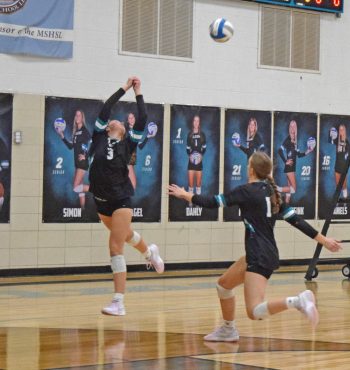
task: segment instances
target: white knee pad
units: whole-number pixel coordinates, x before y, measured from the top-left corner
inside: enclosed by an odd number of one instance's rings
[[[140,234],[139,234],[135,231],[133,231],[133,235],[132,237],[127,243],[132,246],[136,246],[141,241],[141,237]]]
[[[111,257],[111,267],[114,275],[116,273],[126,272],[126,264],[125,259],[123,255],[117,255]]]
[[[235,296],[234,290],[232,289],[226,289],[222,287],[222,286],[217,283],[216,286],[218,297],[221,299],[227,299],[231,298]]]
[[[259,320],[261,320],[269,316],[268,305],[266,301],[262,303],[261,303],[254,307],[253,312],[254,319]]]
[[[85,193],[81,192],[80,194],[79,192],[79,197],[81,198],[85,197]]]
[[[290,194],[295,194],[296,190],[291,186],[290,187]]]
[[[77,193],[82,193],[83,191],[83,184],[80,184],[73,188],[73,191]]]

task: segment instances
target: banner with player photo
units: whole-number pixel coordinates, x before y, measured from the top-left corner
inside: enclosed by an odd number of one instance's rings
[[[43,204],[43,222],[67,223],[72,222],[99,222],[92,194],[89,193],[87,152],[89,148],[96,118],[101,110],[103,102],[94,100],[49,97],[46,98],[45,119],[44,189]],[[132,199],[133,213],[133,221],[146,222],[159,222],[161,211],[162,148],[164,107],[159,104],[146,104],[148,123],[143,138],[139,144],[136,153],[133,157],[134,165],[129,166],[129,176],[135,188],[135,194]],[[136,110],[136,103],[120,102],[112,109],[111,118],[117,119],[123,122],[131,128]]]
[[[247,167],[249,158],[255,151],[263,151],[270,155],[271,153],[271,112],[229,109],[227,109],[225,115],[225,133],[224,156],[224,194],[238,186],[247,183]],[[224,208],[224,221],[237,221],[241,220],[238,206]]]
[[[318,219],[325,219],[333,210],[332,219],[348,219],[350,214],[349,203],[349,179],[347,174],[343,187],[339,196],[339,201],[336,206],[335,209],[331,210],[333,197],[342,173],[348,171],[347,162],[350,152],[350,145],[349,141],[350,129],[350,116],[334,115],[320,115],[320,134],[319,165],[318,207]]]
[[[96,119],[103,105],[102,101],[83,99],[52,97],[46,97],[45,104],[44,154],[43,214],[43,223],[98,222],[99,218],[96,212],[95,204],[91,193],[89,193],[88,172],[89,163],[87,153],[90,145]]]
[[[170,176],[169,180],[170,184],[176,184],[196,194],[211,195],[218,194],[219,190],[220,130],[220,108],[191,106],[171,105],[170,150]],[[175,197],[169,197],[169,221],[214,221],[218,220],[218,209],[208,209],[195,206]]]
[[[13,95],[9,94],[0,94],[0,223],[6,223],[10,222],[11,175],[11,164],[12,134],[12,124],[13,102]]]
[[[132,164],[129,165],[129,176],[135,189],[135,195],[131,198],[131,202],[133,209],[133,222],[160,222],[161,216],[162,173],[163,145],[163,134],[164,106],[160,104],[156,104],[146,103],[147,115],[147,122],[143,137],[139,143],[136,151],[132,157]],[[135,115],[137,111],[136,103],[121,101],[113,109],[111,113],[111,118],[116,119],[125,123],[127,131],[131,130],[135,122]]]
[[[283,200],[295,209],[296,213],[307,219],[315,219],[315,213],[316,175],[317,115],[313,113],[275,112],[274,115],[273,155],[274,163],[274,178],[278,189],[281,193]]]

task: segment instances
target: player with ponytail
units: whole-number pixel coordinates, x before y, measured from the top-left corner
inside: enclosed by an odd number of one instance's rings
[[[220,300],[224,323],[217,329],[203,338],[208,341],[237,341],[239,337],[235,324],[235,288],[244,283],[244,292],[247,315],[252,320],[262,319],[290,308],[296,308],[305,315],[314,327],[318,324],[318,314],[313,293],[309,290],[305,290],[298,295],[267,301],[264,296],[268,280],[272,274],[279,266],[279,256],[273,230],[277,216],[282,214],[282,218],[311,238],[324,245],[328,250],[335,252],[341,249],[340,243],[332,238],[325,237],[295,213],[294,209],[282,203],[280,195],[271,175],[272,169],[272,162],[268,155],[263,152],[255,152],[250,158],[248,164],[249,183],[237,187],[228,193],[207,197],[200,195],[194,195],[175,185],[168,186],[169,194],[185,200],[201,207],[214,208],[222,206],[229,206],[238,205],[246,228],[245,237],[245,250],[246,254],[237,261],[218,279],[217,286],[218,296]]]

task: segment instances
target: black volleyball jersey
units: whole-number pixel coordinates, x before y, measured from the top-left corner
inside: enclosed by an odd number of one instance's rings
[[[306,155],[305,152],[301,152],[298,148],[296,144],[292,142],[290,136],[288,136],[278,150],[278,152],[280,156],[284,163],[291,159],[293,160],[293,164],[291,165],[287,165],[286,163],[286,167],[288,167],[295,172],[296,166],[296,158],[304,157]]]
[[[203,155],[205,153],[206,149],[206,137],[204,133],[205,132],[193,133],[195,132],[190,132],[187,137],[187,145],[186,149],[189,156],[192,152],[197,152]]]
[[[331,142],[336,145],[336,149],[335,170],[336,172],[341,173],[347,170],[347,161],[349,157],[350,151],[350,145],[348,140],[342,141],[337,139]]]
[[[136,96],[137,108],[138,112],[133,130],[121,140],[111,139],[105,129],[107,126],[111,110],[113,106],[126,92],[121,88],[107,100],[95,124],[95,128],[92,140],[90,154],[93,158],[89,174],[90,186],[90,190],[98,200],[110,200],[123,199],[129,197],[134,194],[134,190],[130,181],[128,174],[128,165],[131,154],[142,137],[147,118],[143,95]]]
[[[66,138],[63,138],[63,141],[67,147],[71,150],[72,149],[74,149],[74,158],[75,166],[78,167],[81,162],[87,162],[88,158],[88,152],[91,138],[91,134],[85,126],[83,126],[75,132],[72,139],[72,142],[67,140]],[[79,155],[81,154],[85,155],[86,159],[85,161],[79,161]]]
[[[273,191],[272,186],[263,180],[259,182],[254,182],[239,186],[226,194],[222,194],[211,197],[207,197],[200,195],[194,195],[192,198],[192,203],[199,206],[210,208],[216,208],[222,206],[229,206],[238,205],[241,211],[241,216],[246,228],[245,237],[245,246],[248,265],[258,265],[267,269],[275,270],[279,265],[279,257],[273,230],[277,216],[272,214],[270,197]],[[318,233],[315,229],[295,213],[294,209],[282,203],[279,213],[285,220],[311,238],[315,238]]]
[[[256,134],[252,139],[248,139],[248,137],[246,141],[246,146],[240,145],[239,148],[247,155],[247,159],[249,159],[252,154],[258,151],[265,151],[265,146],[259,134]]]

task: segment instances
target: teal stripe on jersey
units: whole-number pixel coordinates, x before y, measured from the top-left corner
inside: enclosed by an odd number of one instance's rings
[[[282,215],[284,220],[288,220],[289,219],[295,215],[295,210],[292,208],[290,207],[288,208],[284,211]]]
[[[130,137],[132,141],[137,142],[138,142],[142,139],[143,135],[143,132],[132,130],[130,133]]]
[[[101,132],[99,131],[103,131],[105,130],[107,126],[107,122],[104,121],[98,118],[97,119],[95,122],[95,130]]]
[[[218,194],[220,195],[216,195],[214,196],[217,203],[220,207],[224,207],[226,206],[226,202],[225,198],[223,194]]]

